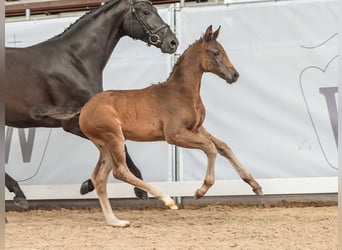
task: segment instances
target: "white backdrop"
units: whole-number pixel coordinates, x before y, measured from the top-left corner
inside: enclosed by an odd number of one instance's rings
[[[317,189],[309,189],[304,192],[337,191],[337,149],[334,130],[337,126],[336,100],[337,94],[337,19],[338,1],[292,1],[224,6],[182,8],[177,14],[177,33],[180,43],[178,53],[182,53],[187,47],[202,35],[208,25],[212,24],[214,29],[221,25],[220,41],[240,74],[238,82],[230,86],[216,76],[204,74],[201,94],[207,110],[206,128],[216,136],[229,144],[246,167],[264,186],[265,193],[280,192],[290,193],[302,192],[301,185],[303,178],[309,181],[328,177],[327,182],[332,185],[326,189],[318,182],[311,182]],[[92,143],[67,133],[60,129],[45,129],[41,128],[36,130],[33,143],[31,159],[23,161],[22,152],[17,129],[12,130],[12,140],[7,136],[6,146],[9,151],[6,171],[18,179],[29,194],[29,198],[38,197],[37,194],[30,194],[30,186],[43,185],[50,188],[55,185],[74,184],[78,187],[81,182],[89,177],[97,160],[97,151]],[[170,70],[170,56],[162,54],[155,48],[148,48],[142,43],[124,37],[117,46],[104,72],[105,89],[119,89],[140,88],[166,79]],[[141,169],[146,180],[156,182],[172,181],[172,169],[173,157],[170,147],[163,142],[149,143],[128,142],[129,150],[134,160]],[[6,46],[16,46],[21,47],[45,40],[61,32],[71,23],[75,21],[76,17],[37,21],[6,23]],[[183,185],[204,179],[206,159],[202,152],[186,149],[181,151],[180,174]],[[216,168],[216,178],[223,181],[223,189],[228,189],[233,182],[235,190],[230,190],[229,194],[244,194],[246,185],[242,182],[226,160],[218,156]],[[290,188],[277,189],[286,180],[291,180],[298,184]],[[160,9],[161,14],[167,22],[174,11],[167,9]],[[30,149],[29,130],[25,129],[25,136],[21,144]],[[59,193],[59,197],[65,198],[66,190],[59,187],[53,191]],[[174,195],[180,195],[181,191],[175,190]]]
[[[283,3],[277,3],[238,5],[232,7],[188,8],[181,11],[181,45],[183,49],[193,42],[209,23],[215,27],[221,26],[220,40],[226,49],[231,60],[241,75],[238,82],[229,87],[221,79],[212,75],[206,75],[203,80],[202,95],[208,111],[206,126],[212,133],[230,144],[240,159],[256,178],[275,178],[329,176],[337,176],[337,149],[325,98],[320,92],[320,88],[333,88],[330,98],[336,108],[337,82],[337,1],[301,1],[295,2],[287,1]],[[203,176],[204,170],[194,173],[193,166],[204,165],[205,155],[194,151],[185,150],[184,155],[184,179],[197,179]],[[237,178],[235,171],[227,170],[228,162],[220,157],[217,162],[217,179]],[[337,113],[334,113],[334,124],[337,128]]]

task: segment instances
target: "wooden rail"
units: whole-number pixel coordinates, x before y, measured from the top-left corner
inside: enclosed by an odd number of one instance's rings
[[[30,2],[26,3],[6,4],[5,7],[5,17],[21,16],[25,16],[26,12],[26,9],[30,9],[30,15],[43,14],[49,15],[52,14],[57,14],[62,12],[83,11],[94,9],[99,7],[103,2],[107,2],[109,0],[54,0],[52,1]],[[162,4],[175,3],[180,1],[178,0],[152,0],[152,4]],[[188,2],[195,0],[186,0]]]

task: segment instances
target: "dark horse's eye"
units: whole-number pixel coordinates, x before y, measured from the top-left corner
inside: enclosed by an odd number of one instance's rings
[[[149,10],[145,10],[144,9],[143,14],[147,16],[148,15],[150,15],[150,11]]]

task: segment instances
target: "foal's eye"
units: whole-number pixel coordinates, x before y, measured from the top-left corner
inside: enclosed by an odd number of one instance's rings
[[[218,56],[220,54],[219,50],[215,50],[213,52],[212,50],[212,54],[215,56]]]

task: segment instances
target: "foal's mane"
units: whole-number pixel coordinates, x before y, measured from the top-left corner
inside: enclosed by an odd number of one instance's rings
[[[196,46],[194,45],[203,41],[203,37],[201,37],[201,38],[197,40],[193,43],[188,46],[188,47],[177,60],[177,61],[173,67],[173,68],[167,80],[171,79],[170,78],[173,74],[176,68],[178,68],[180,64],[183,60],[187,51],[194,46]]]
[[[101,5],[97,8],[95,8],[87,12],[76,20],[76,21],[68,26],[62,33],[58,34],[53,37],[47,40],[50,40],[61,37],[62,36],[69,30],[74,26],[80,22],[80,21],[84,20],[85,17],[87,17],[92,14],[96,11],[98,11],[103,8],[105,8],[108,4],[119,0],[110,0]]]

